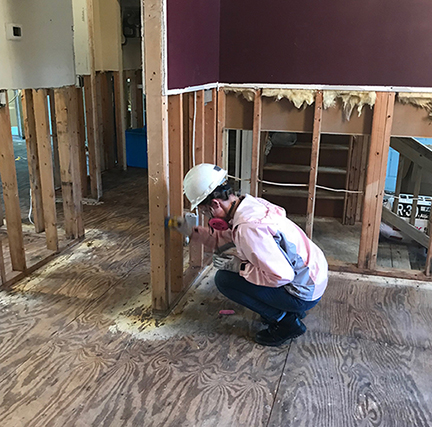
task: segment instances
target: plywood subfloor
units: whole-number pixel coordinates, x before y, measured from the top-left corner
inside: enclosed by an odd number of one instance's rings
[[[152,318],[150,309],[148,219],[146,200],[146,178],[142,171],[131,170],[126,174],[108,174],[105,178],[106,195],[101,205],[84,207],[89,229],[86,240],[7,292],[0,291],[0,426],[216,426],[432,426],[432,337],[432,285],[333,273],[327,292],[320,303],[304,320],[310,330],[303,337],[280,348],[265,348],[255,344],[251,338],[261,326],[256,315],[225,299],[213,286],[213,270],[186,295],[171,315],[163,319]],[[221,317],[218,310],[234,308],[236,315]]]

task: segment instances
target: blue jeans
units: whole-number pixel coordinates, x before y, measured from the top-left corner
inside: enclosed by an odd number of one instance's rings
[[[312,301],[304,301],[292,295],[283,287],[276,288],[256,285],[249,282],[237,273],[224,270],[218,270],[215,276],[215,283],[219,291],[229,299],[258,313],[265,319],[269,321],[279,321],[287,313],[292,313],[301,314],[312,308],[318,303],[319,299]]]

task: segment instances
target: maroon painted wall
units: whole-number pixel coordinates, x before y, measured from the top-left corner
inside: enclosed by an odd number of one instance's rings
[[[219,77],[220,11],[220,0],[167,0],[167,27],[168,49],[168,89],[181,88],[213,82],[217,82]]]
[[[370,85],[432,87],[432,0],[221,0],[220,68],[219,81],[226,83],[275,83],[298,84]]]

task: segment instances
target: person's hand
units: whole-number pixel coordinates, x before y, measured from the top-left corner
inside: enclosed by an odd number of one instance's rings
[[[244,262],[236,256],[234,255],[215,255],[217,254],[213,255],[213,264],[216,268],[221,270],[225,270],[238,273],[240,270],[241,264]]]
[[[187,237],[190,237],[193,231],[194,226],[188,221],[183,217],[177,217],[176,220],[177,225],[173,228],[177,231]]]

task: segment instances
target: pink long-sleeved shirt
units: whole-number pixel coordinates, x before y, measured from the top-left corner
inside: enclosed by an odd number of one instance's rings
[[[285,286],[287,291],[298,298],[308,301],[312,301],[321,297],[326,287],[328,279],[328,265],[323,253],[305,234],[301,228],[287,218],[284,209],[265,200],[247,195],[239,205],[232,220],[232,230],[222,231],[213,231],[209,228],[197,227],[192,236],[192,240],[200,242],[209,248],[214,250],[231,241],[235,244],[238,258],[246,262],[245,269],[240,272],[241,276],[251,283],[262,286],[276,287]]]

